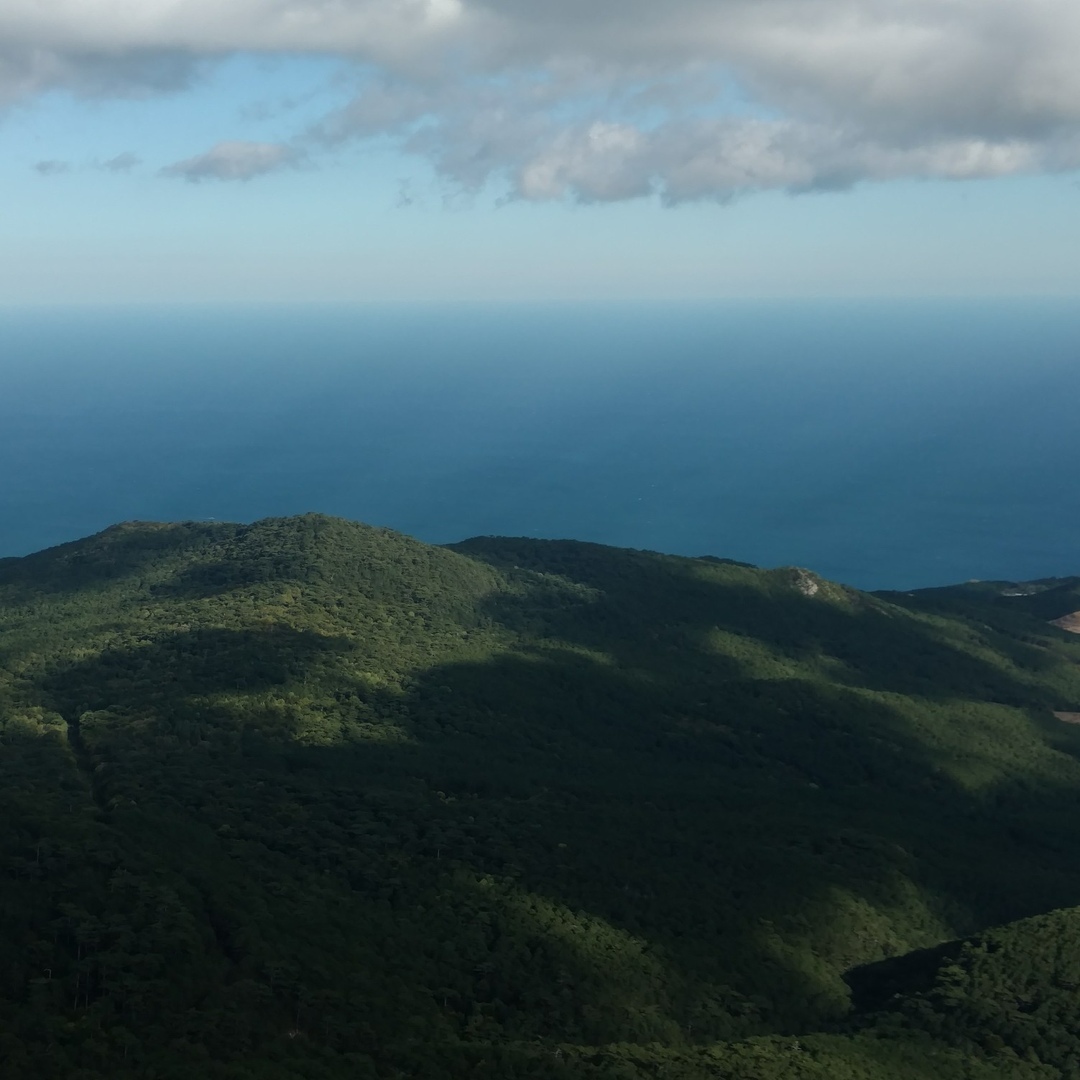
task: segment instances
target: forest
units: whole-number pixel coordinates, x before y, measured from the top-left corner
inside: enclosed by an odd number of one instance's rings
[[[1080,637],[1054,622],[1080,609],[1080,577],[869,594],[795,568],[763,569],[713,556],[685,558],[577,542],[485,537],[439,548],[384,529],[313,514],[246,524],[125,522],[87,539],[0,564],[0,1073],[4,1080],[393,1080],[646,1080],[991,1080],[1080,1080],[1080,724]]]

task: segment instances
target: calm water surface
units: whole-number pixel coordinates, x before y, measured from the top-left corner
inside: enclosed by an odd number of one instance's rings
[[[315,510],[394,527],[435,543],[490,533],[574,538],[687,554],[717,554],[766,565],[799,564],[863,588],[911,587],[974,578],[1023,578],[1080,572],[1080,311],[1065,302],[841,304],[775,303],[651,308],[611,307],[29,311],[0,313],[0,556],[22,554],[92,532],[121,519],[244,519]]]

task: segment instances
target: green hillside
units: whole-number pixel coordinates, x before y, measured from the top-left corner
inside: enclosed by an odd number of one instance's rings
[[[878,1009],[870,1023],[880,1031],[928,1033],[941,1042],[973,1052],[990,1051],[991,1058],[1047,1064],[1053,1076],[1080,1077],[1080,911],[1073,907],[1026,919],[959,941],[867,966],[850,975],[857,1005],[864,1010]]]
[[[481,538],[439,549],[382,529],[311,515],[242,525],[135,523],[0,566],[0,1057],[3,1077],[233,1078],[458,1077],[970,1078],[1076,1077],[1080,1040],[1065,990],[1080,964],[1074,912],[1045,913],[1080,903],[1080,729],[1053,714],[1080,710],[1080,639],[1049,622],[1080,607],[1080,578],[870,596],[794,569],[764,570],[716,558],[688,559],[565,541]]]

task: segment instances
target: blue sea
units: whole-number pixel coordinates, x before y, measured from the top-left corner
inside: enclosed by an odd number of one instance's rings
[[[1080,305],[1063,301],[775,302],[687,305],[29,310],[0,312],[0,556],[23,554],[88,534],[119,520],[242,520],[314,510],[387,526],[438,543],[485,533],[563,537],[691,555],[714,554],[768,566],[792,564],[865,588],[909,588],[972,579],[1023,579],[1080,572]]]

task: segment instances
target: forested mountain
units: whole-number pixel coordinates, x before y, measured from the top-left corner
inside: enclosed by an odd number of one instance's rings
[[[565,541],[481,538],[439,549],[382,529],[314,515],[245,525],[131,523],[0,567],[0,1075],[9,1078],[594,1078],[874,1078],[1080,1078],[1080,775],[1080,703],[1080,637],[1051,622],[1080,609],[1080,579],[968,585],[903,594],[862,594],[798,569],[763,570],[717,558],[688,559]]]

